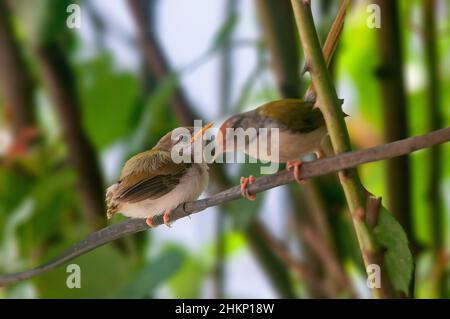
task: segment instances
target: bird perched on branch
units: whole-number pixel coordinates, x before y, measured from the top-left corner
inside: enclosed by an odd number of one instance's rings
[[[306,155],[314,153],[320,158],[333,153],[330,145],[326,143],[327,131],[324,118],[319,108],[314,107],[314,103],[300,99],[283,99],[264,104],[253,110],[235,115],[227,119],[220,127],[216,140],[217,154],[228,152],[242,151],[255,158],[266,161],[274,161],[280,163],[285,163],[288,170],[294,169],[293,173],[297,182],[302,183],[299,177],[299,170],[302,163],[300,159]],[[258,138],[262,135],[260,128],[279,128],[278,155],[264,152],[258,147]],[[257,136],[246,140],[244,147],[236,145],[236,132],[239,128],[245,130],[252,128],[256,129]],[[255,196],[248,193],[248,184],[253,182],[254,176],[247,178],[241,176],[241,193],[246,199],[254,200]]]
[[[137,154],[127,161],[121,172],[119,181],[108,188],[106,193],[107,213],[108,220],[118,211],[125,216],[135,218],[146,218],[146,222],[150,227],[154,227],[152,220],[154,215],[164,213],[164,223],[169,227],[170,217],[170,211],[176,208],[179,204],[197,199],[208,185],[209,177],[207,163],[183,162],[177,163],[173,160],[171,151],[174,147],[188,151],[193,155],[195,142],[200,139],[203,147],[203,135],[213,124],[209,124],[194,133],[194,127],[183,127],[177,128],[163,136],[151,150]]]

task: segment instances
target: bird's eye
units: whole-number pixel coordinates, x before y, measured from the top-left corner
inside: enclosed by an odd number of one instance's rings
[[[178,138],[178,143],[182,142],[185,143],[187,142],[188,138],[186,135],[180,135]]]

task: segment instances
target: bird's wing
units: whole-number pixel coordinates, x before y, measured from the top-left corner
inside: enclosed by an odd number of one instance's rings
[[[180,179],[191,164],[185,163],[176,164],[171,160],[170,153],[159,151],[149,151],[137,155],[130,159],[125,165],[122,171],[121,177],[114,195],[114,200],[118,202],[127,202],[132,203],[141,201],[147,199],[156,199],[168,193],[176,187],[179,183]]]
[[[264,104],[258,108],[258,112],[261,116],[265,117],[270,121],[274,121],[278,124],[291,131],[301,133],[307,133],[315,130],[325,125],[325,121],[321,112],[318,108],[314,108],[312,103],[299,99],[284,99]]]

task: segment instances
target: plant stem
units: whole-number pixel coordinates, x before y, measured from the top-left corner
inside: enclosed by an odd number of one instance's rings
[[[433,0],[424,0],[424,28],[423,30],[428,80],[428,103],[429,107],[428,116],[428,130],[432,131],[442,126],[442,119],[440,107],[440,95],[439,66],[439,59],[437,50],[436,35],[436,2]],[[426,194],[429,207],[429,215],[432,221],[432,225],[431,234],[433,234],[433,247],[436,251],[442,248],[444,244],[444,233],[442,227],[444,224],[442,213],[442,200],[439,187],[441,172],[441,150],[439,146],[430,148],[428,162],[426,165],[428,171],[427,175],[428,177]]]
[[[33,109],[33,83],[29,72],[26,67],[25,60],[13,31],[11,23],[10,11],[5,0],[0,0],[0,88],[5,100],[5,104],[9,115],[11,119],[11,126],[13,134],[17,135],[26,128],[35,124],[35,117]]]
[[[313,83],[317,93],[319,106],[324,116],[335,154],[340,154],[351,150],[350,139],[336,91],[327,68],[316,31],[311,10],[310,1],[304,0],[291,0],[301,40],[308,63],[307,67],[311,74]],[[347,201],[362,255],[366,267],[371,264],[375,263],[380,265],[383,260],[379,248],[372,235],[365,221],[366,194],[356,170],[357,169],[341,170],[339,176]],[[391,288],[387,280],[380,289],[373,289],[373,293],[375,297],[392,297]],[[386,279],[387,276],[381,275]]]
[[[377,75],[380,81],[382,92],[382,100],[384,123],[384,138],[385,142],[389,142],[401,139],[408,136],[407,111],[407,105],[403,71],[403,63],[401,41],[401,34],[398,7],[398,1],[384,0],[378,0],[377,3],[380,7],[382,13],[381,18],[382,27],[378,32],[378,38],[380,58],[380,65],[378,69]],[[417,246],[413,232],[413,214],[411,206],[410,183],[410,168],[408,155],[387,161],[385,178],[387,188],[388,200],[387,205],[389,210],[397,219],[404,228],[410,241],[411,245],[412,251],[416,252]]]

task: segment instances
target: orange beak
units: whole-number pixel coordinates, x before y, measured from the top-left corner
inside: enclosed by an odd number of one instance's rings
[[[191,143],[194,143],[196,139],[203,136],[209,128],[210,129],[213,125],[213,123],[211,122],[202,127],[202,129],[193,135],[191,139]]]

